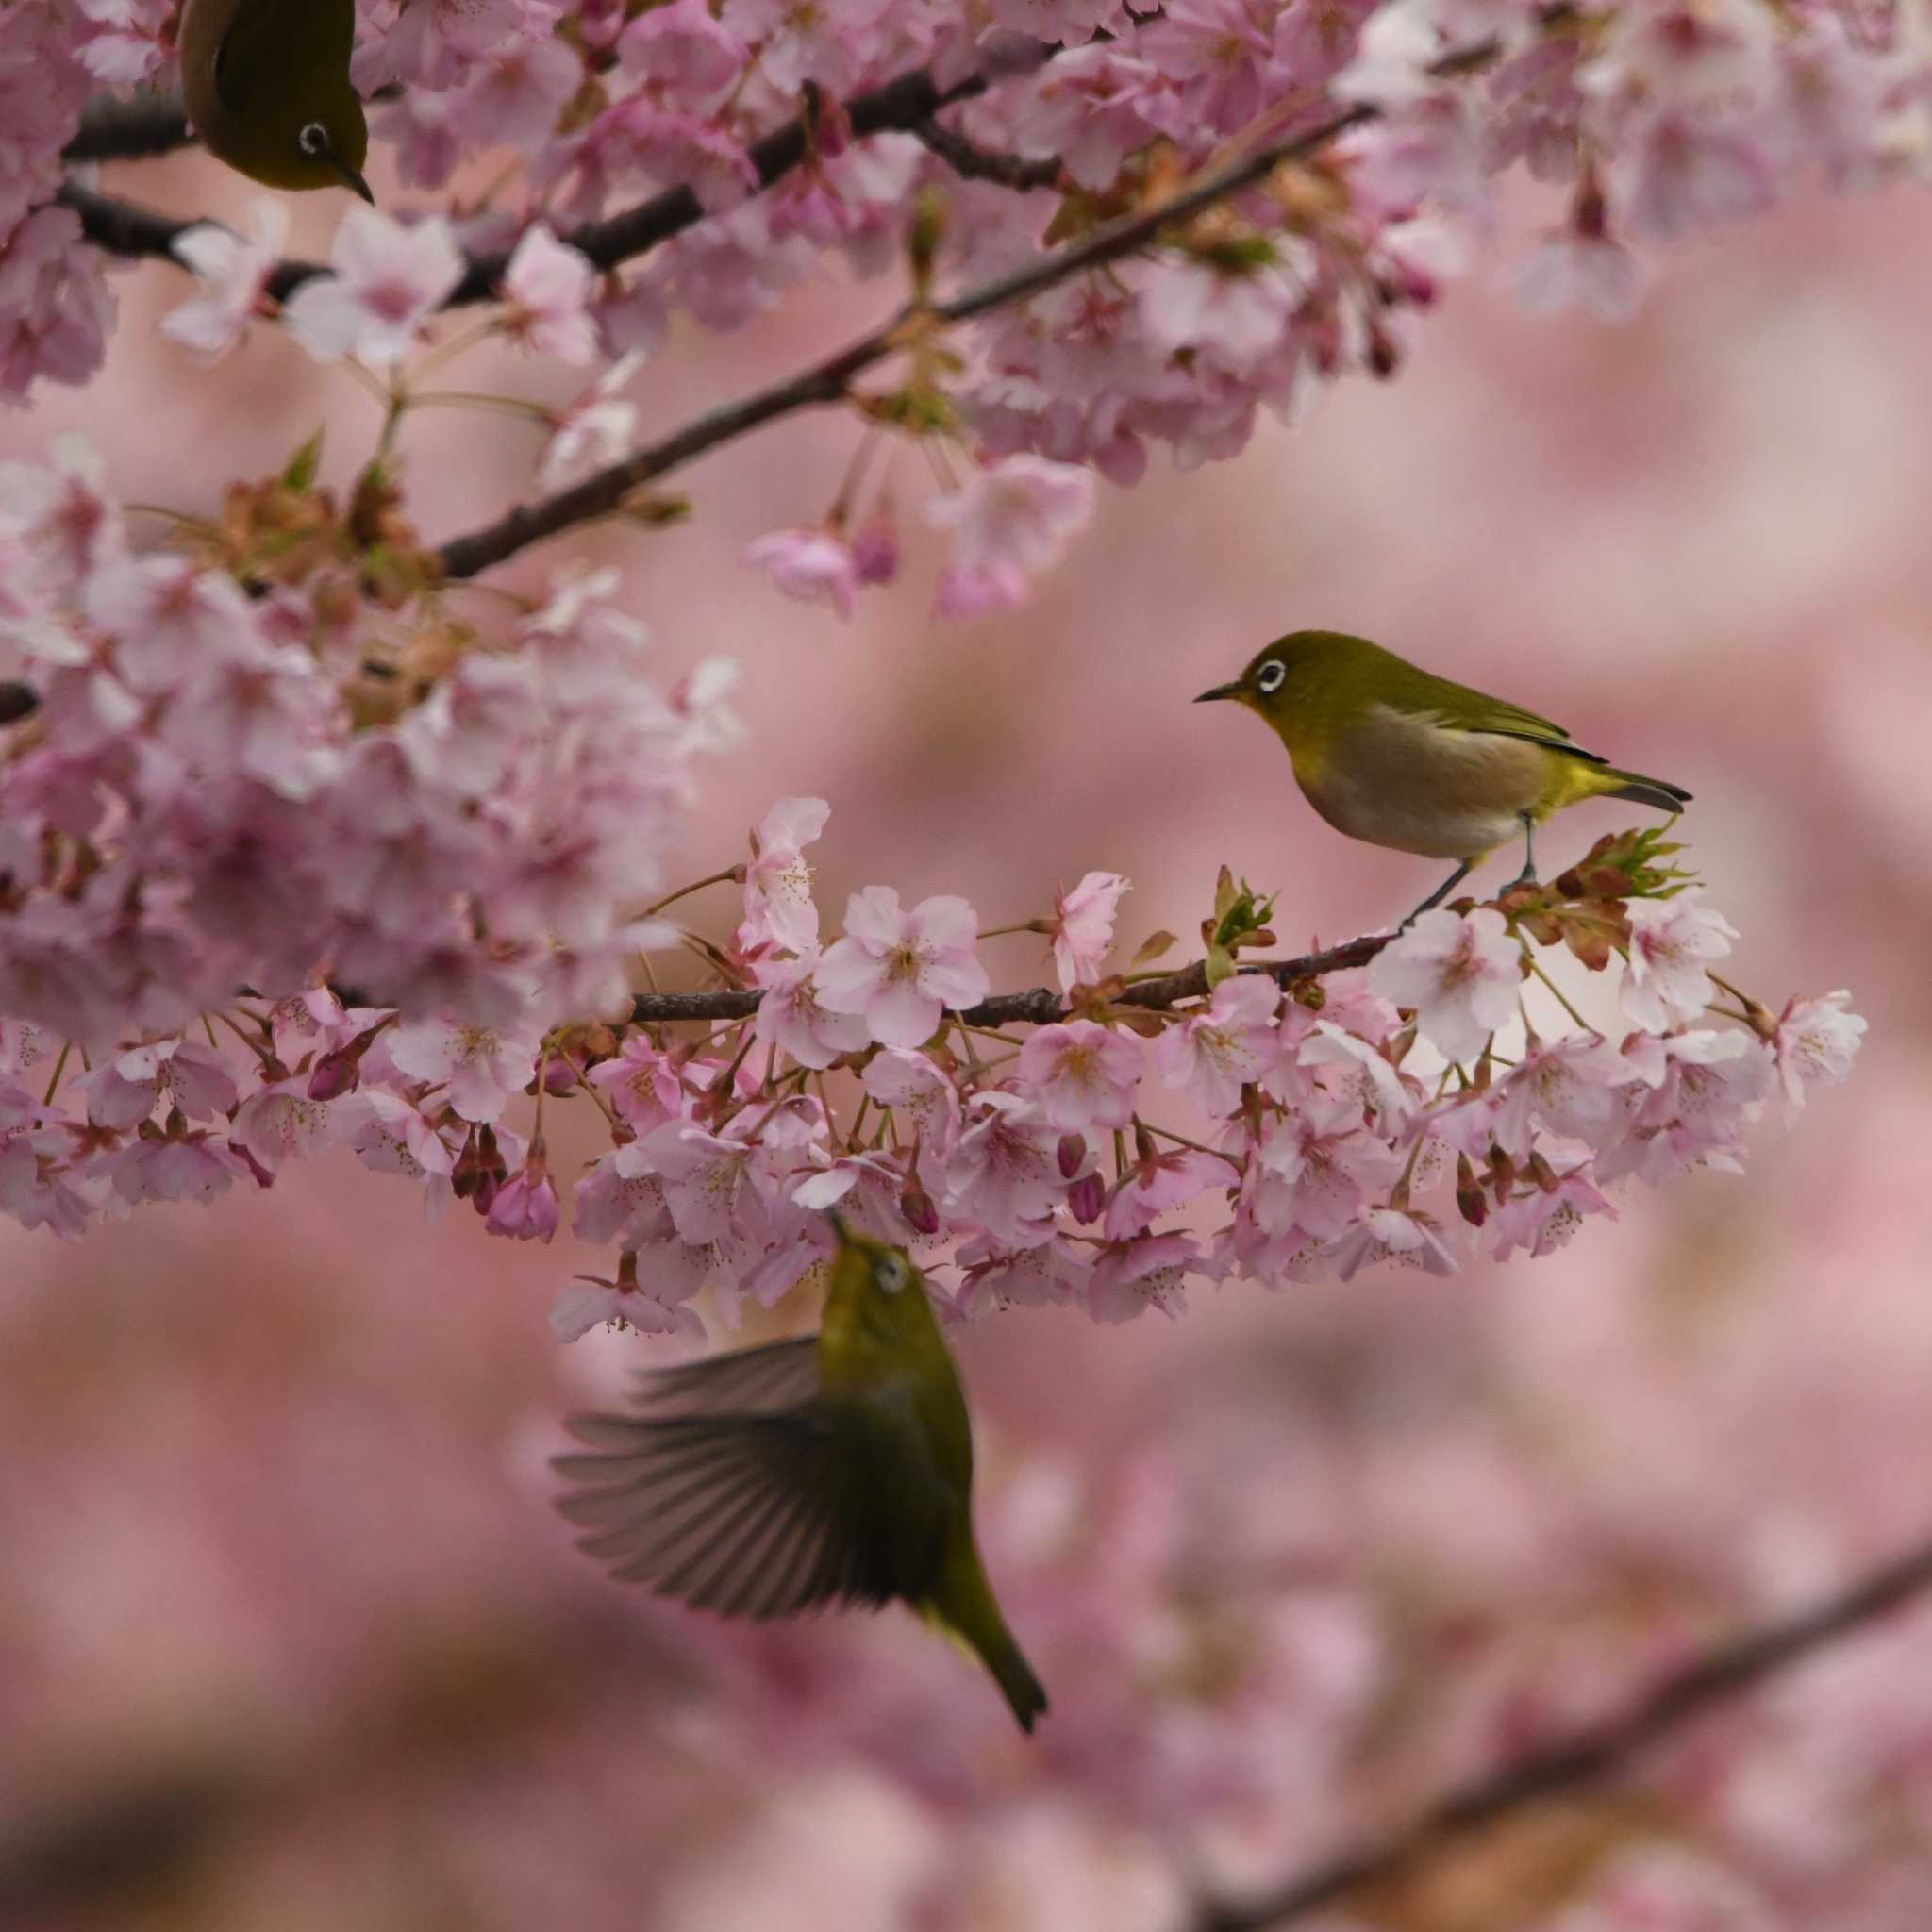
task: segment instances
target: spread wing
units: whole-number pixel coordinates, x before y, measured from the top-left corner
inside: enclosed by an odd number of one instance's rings
[[[559,1456],[553,1466],[576,1488],[558,1499],[560,1512],[581,1529],[581,1547],[610,1566],[613,1576],[724,1615],[772,1619],[842,1601],[877,1605],[895,1593],[894,1529],[863,1414],[819,1392],[813,1341],[739,1352],[645,1377],[640,1414],[575,1416],[567,1426],[589,1452]]]

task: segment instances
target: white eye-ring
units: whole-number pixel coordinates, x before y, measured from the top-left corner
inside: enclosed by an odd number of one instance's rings
[[[879,1257],[874,1265],[875,1277],[880,1287],[888,1293],[896,1294],[906,1287],[908,1277],[908,1264],[898,1254],[888,1254]]]
[[[298,134],[299,144],[306,155],[318,158],[328,152],[329,141],[326,127],[321,122],[311,122],[303,125]]]
[[[1286,679],[1286,666],[1280,659],[1269,659],[1258,668],[1255,680],[1257,690],[1263,695],[1271,694],[1279,690]]]

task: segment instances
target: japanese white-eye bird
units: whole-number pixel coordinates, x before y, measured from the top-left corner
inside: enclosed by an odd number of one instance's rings
[[[897,1597],[983,1660],[1025,1731],[1046,1708],[1047,1697],[1008,1628],[982,1567],[972,1524],[973,1441],[962,1388],[918,1270],[904,1253],[834,1223],[838,1240],[820,1333],[643,1374],[632,1414],[577,1414],[566,1425],[590,1452],[561,1455],[553,1466],[578,1488],[558,1499],[562,1514],[585,1532],[581,1547],[609,1564],[615,1577],[726,1616],[774,1619],[844,1601],[875,1607]]]
[[[215,157],[258,182],[279,189],[299,190],[346,186],[368,201],[374,198],[362,174],[369,141],[362,104],[349,77],[357,15],[353,0],[185,0],[178,34],[185,106],[195,131]]]
[[[1257,712],[1284,742],[1302,793],[1327,823],[1348,836],[1387,848],[1457,861],[1457,870],[1415,912],[1436,906],[1492,850],[1522,835],[1525,861],[1517,883],[1535,878],[1533,832],[1546,818],[1571,805],[1595,796],[1628,799],[1675,814],[1691,795],[1674,784],[1620,768],[1574,742],[1562,726],[1503,700],[1434,675],[1366,639],[1309,629],[1289,634],[1258,652],[1235,680],[1202,692],[1195,702],[1232,700]]]

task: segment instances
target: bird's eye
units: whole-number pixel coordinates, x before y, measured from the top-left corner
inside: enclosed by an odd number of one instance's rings
[[[1279,690],[1286,678],[1286,667],[1280,659],[1269,659],[1259,667],[1255,677],[1256,688],[1263,695],[1271,694]]]
[[[879,1286],[888,1293],[897,1294],[907,1286],[909,1271],[904,1258],[896,1254],[888,1254],[879,1257],[874,1265],[875,1277]]]
[[[329,151],[329,140],[326,127],[321,122],[311,122],[303,125],[299,132],[298,141],[303,152],[311,157],[321,158]]]

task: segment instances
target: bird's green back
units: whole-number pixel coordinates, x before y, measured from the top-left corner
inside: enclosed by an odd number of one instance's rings
[[[1567,745],[1570,734],[1554,722],[1504,700],[1432,674],[1365,638],[1325,631],[1290,633],[1256,655],[1245,677],[1270,658],[1281,658],[1289,673],[1282,686],[1261,706],[1273,719],[1292,718],[1326,742],[1374,704],[1407,714],[1429,714],[1458,729],[1505,733],[1559,745]]]

